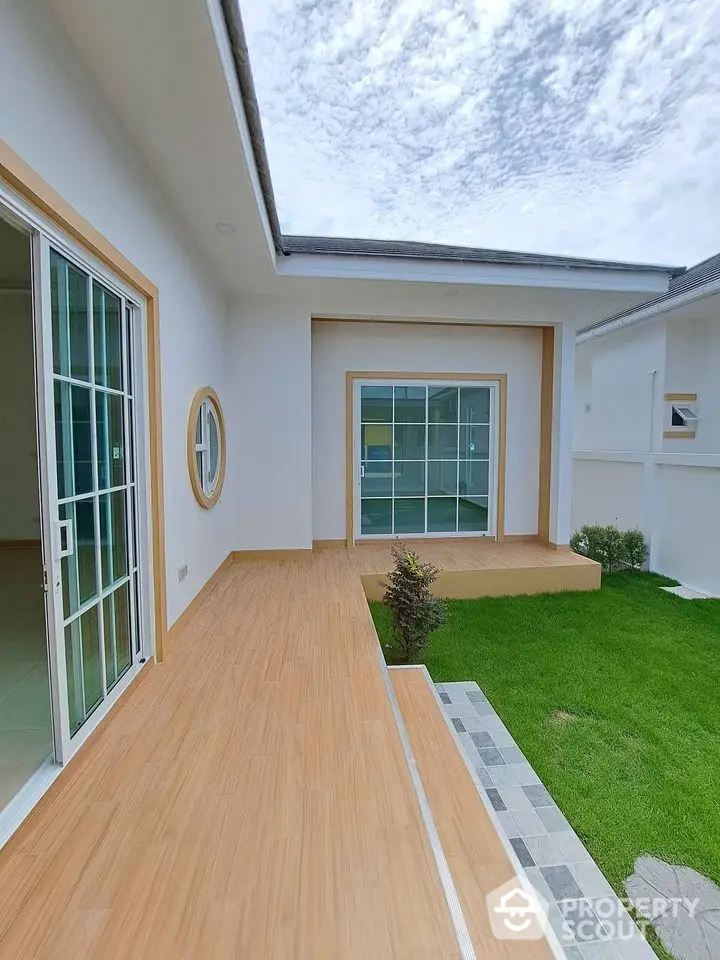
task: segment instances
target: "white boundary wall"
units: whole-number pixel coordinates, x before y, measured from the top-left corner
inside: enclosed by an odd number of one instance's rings
[[[576,451],[574,456],[573,529],[585,523],[615,524],[623,528],[640,527],[650,544],[649,568],[666,574],[699,591],[713,595],[720,594],[720,454],[625,453],[612,451]]]

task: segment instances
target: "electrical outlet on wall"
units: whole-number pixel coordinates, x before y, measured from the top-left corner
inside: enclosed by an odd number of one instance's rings
[[[188,572],[188,567],[187,563],[184,563],[178,567],[178,579],[181,583],[186,577]]]

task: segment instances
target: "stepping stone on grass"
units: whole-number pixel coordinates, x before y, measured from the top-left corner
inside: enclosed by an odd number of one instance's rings
[[[651,922],[665,949],[677,960],[720,960],[720,888],[705,876],[688,867],[669,864],[651,856],[642,856],[635,861],[634,872],[624,883],[629,900],[638,914]]]

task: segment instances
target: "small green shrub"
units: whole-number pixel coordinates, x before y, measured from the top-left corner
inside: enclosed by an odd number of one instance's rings
[[[624,569],[627,565],[624,558],[624,547],[623,534],[616,526],[607,526],[604,542],[604,568],[606,572],[613,573]]]
[[[627,569],[639,569],[646,563],[648,555],[648,548],[644,536],[640,530],[621,531],[613,525],[607,526],[585,525],[571,537],[570,546],[573,551],[601,563],[603,572],[612,573]]]
[[[598,562],[604,562],[604,552],[605,533],[607,528],[595,525],[585,525],[571,537],[570,543],[571,549],[575,552],[587,557],[598,560]]]
[[[392,547],[394,566],[383,585],[385,589],[383,600],[391,612],[394,630],[393,659],[403,663],[413,663],[428,645],[431,633],[446,621],[445,601],[432,595],[431,588],[440,571],[435,565],[421,561],[417,554],[409,550],[404,544],[398,543]]]
[[[633,569],[639,569],[643,567],[648,560],[649,550],[644,536],[639,529],[625,531],[623,534],[623,544],[625,560],[628,566]]]

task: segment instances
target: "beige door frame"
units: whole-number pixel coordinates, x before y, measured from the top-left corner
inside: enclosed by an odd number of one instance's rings
[[[440,373],[384,371],[346,371],[346,541],[348,546],[353,546],[355,542],[354,518],[355,514],[355,495],[354,470],[355,406],[354,402],[355,382],[359,380],[411,380],[431,382],[436,381],[454,382],[467,381],[482,381],[496,383],[498,387],[497,498],[496,511],[496,541],[504,540],[505,511],[507,397],[507,373]]]
[[[0,139],[0,179],[129,285],[140,293],[146,302],[147,353],[150,490],[150,517],[154,608],[155,656],[158,661],[162,660],[167,629],[163,476],[158,289],[98,231],[68,203],[17,154],[4,140]]]

